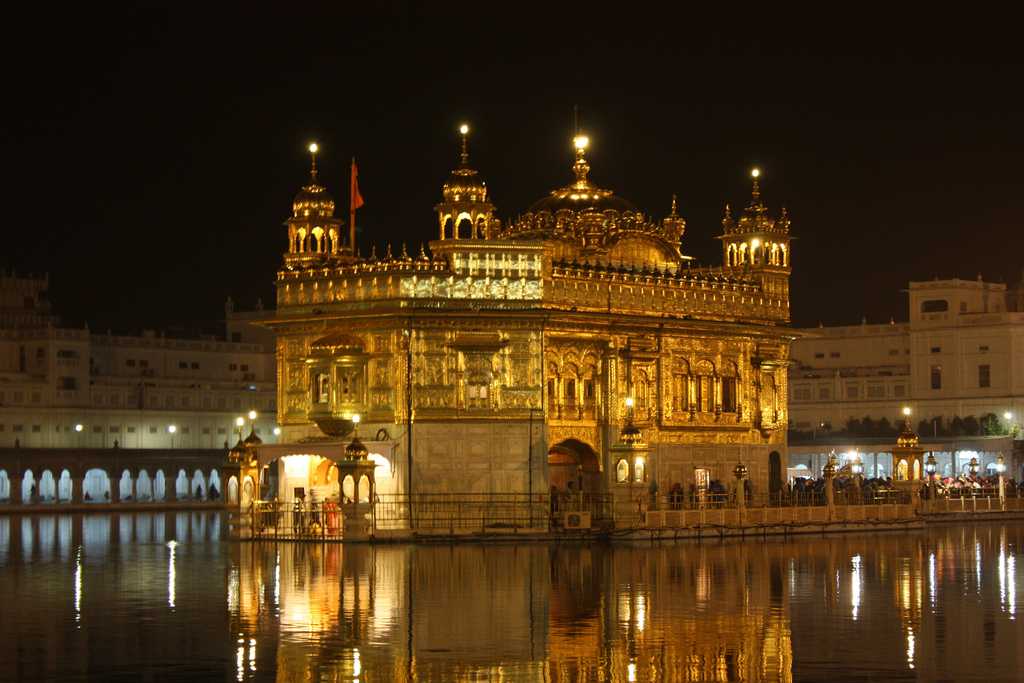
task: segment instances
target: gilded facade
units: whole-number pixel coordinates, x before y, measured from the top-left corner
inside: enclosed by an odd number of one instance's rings
[[[277,282],[277,312],[270,324],[277,333],[278,415],[285,443],[345,438],[357,413],[361,438],[391,461],[395,492],[547,492],[551,486],[595,491],[648,490],[653,479],[661,490],[719,479],[728,482],[737,460],[747,463],[754,488],[768,488],[769,469],[785,457],[790,255],[789,220],[784,211],[774,219],[762,201],[756,174],[750,202],[735,219],[727,205],[722,223],[722,264],[700,267],[681,250],[686,224],[673,197],[667,216],[657,220],[590,179],[586,137],[576,137],[572,179],[505,223],[497,219],[489,188],[469,162],[464,131],[460,162],[443,186],[436,212],[436,239],[415,251],[402,247],[364,256],[344,240],[331,198],[314,172],[295,200],[288,226],[288,248]],[[628,421],[640,429],[649,450],[643,467],[622,469],[610,451]]]

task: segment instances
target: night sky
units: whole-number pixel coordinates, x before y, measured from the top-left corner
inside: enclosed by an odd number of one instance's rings
[[[591,178],[660,219],[675,192],[688,225],[682,249],[704,263],[721,264],[720,221],[723,204],[746,205],[751,166],[762,168],[764,197],[774,213],[785,203],[793,220],[793,318],[800,325],[905,320],[907,280],[957,276],[1017,283],[1024,263],[1024,148],[1021,49],[1015,18],[976,17],[842,15],[852,4],[792,17],[748,14],[738,7],[723,16],[612,14],[602,3],[555,11],[550,4],[445,5],[441,16],[425,4],[348,5],[332,14],[289,3],[296,12],[257,16],[249,4],[220,15],[203,8],[45,9],[4,21],[5,100],[2,131],[7,213],[3,267],[51,274],[51,299],[65,321],[101,330],[216,327],[229,293],[242,309],[271,302],[293,196],[308,176],[307,142],[320,142],[322,177],[347,220],[349,159],[357,157],[365,206],[358,214],[360,248],[408,241],[411,252],[436,235],[433,206],[457,157],[457,123],[471,123],[471,160],[487,181],[503,221],[570,179],[573,104],[591,141]]]

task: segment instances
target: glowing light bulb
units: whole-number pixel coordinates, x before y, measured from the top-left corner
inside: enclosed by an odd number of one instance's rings
[[[258,415],[257,411],[253,410],[248,411],[248,416],[249,420],[254,420],[256,419]]]
[[[172,434],[176,433],[177,429],[176,425],[171,424],[167,428],[168,433]]]
[[[82,432],[84,428],[84,426],[83,425],[79,423],[74,426],[75,431],[78,432]]]
[[[465,135],[467,135],[469,131],[469,125],[464,123],[460,125],[459,130],[460,134]]]
[[[634,401],[633,397],[626,397],[625,402],[626,407],[631,409],[634,405]]]
[[[279,427],[275,427],[273,430],[274,435],[276,436],[280,436],[281,432],[281,428]]]
[[[757,249],[760,245],[761,243],[759,239],[758,238],[754,238],[751,242],[751,249],[753,250]]]
[[[756,167],[751,170],[751,177],[757,179],[760,175],[760,170]]]
[[[319,148],[317,143],[313,142],[309,144],[308,149],[310,153],[315,154],[317,153]]]
[[[574,145],[577,150],[583,150],[587,148],[589,144],[589,138],[584,135],[577,135],[574,139]]]
[[[241,416],[237,416],[239,417],[236,417],[235,422],[236,426],[241,427],[243,426],[245,422],[245,418]]]
[[[354,414],[351,419],[353,423],[358,424],[361,422],[361,416],[358,414]]]
[[[912,412],[910,407],[909,406],[905,406],[904,408],[903,406],[902,412],[904,416],[910,416]]]

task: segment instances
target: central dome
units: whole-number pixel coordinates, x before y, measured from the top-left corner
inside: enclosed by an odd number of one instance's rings
[[[600,188],[587,178],[590,168],[584,153],[589,142],[586,136],[577,136],[574,141],[576,157],[573,169],[576,176],[576,181],[565,187],[552,191],[549,196],[537,201],[527,211],[531,213],[549,211],[553,213],[563,210],[569,210],[575,212],[590,211],[601,212],[609,210],[620,212],[637,212],[636,208],[628,201],[615,195],[611,190]]]
[[[636,207],[626,200],[616,195],[611,191],[597,187],[588,181],[583,187],[577,183],[551,192],[549,196],[539,200],[529,207],[528,211],[532,213],[543,211],[549,211],[555,213],[561,210],[602,212],[608,210],[613,210],[618,212],[637,211]]]

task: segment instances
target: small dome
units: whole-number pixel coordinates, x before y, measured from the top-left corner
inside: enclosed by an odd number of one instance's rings
[[[314,172],[308,185],[302,187],[293,200],[293,214],[294,218],[321,217],[330,217],[334,216],[335,204],[333,198],[318,181]]]
[[[351,442],[345,447],[345,455],[348,460],[355,460],[366,459],[368,456],[368,451],[364,444],[360,440],[358,436],[354,436]]]
[[[258,446],[263,443],[261,439],[255,433],[254,428],[244,440],[243,443],[246,446]]]
[[[487,189],[486,184],[475,170],[464,165],[453,170],[443,187],[443,197],[446,202],[468,201],[473,202],[487,202]]]

